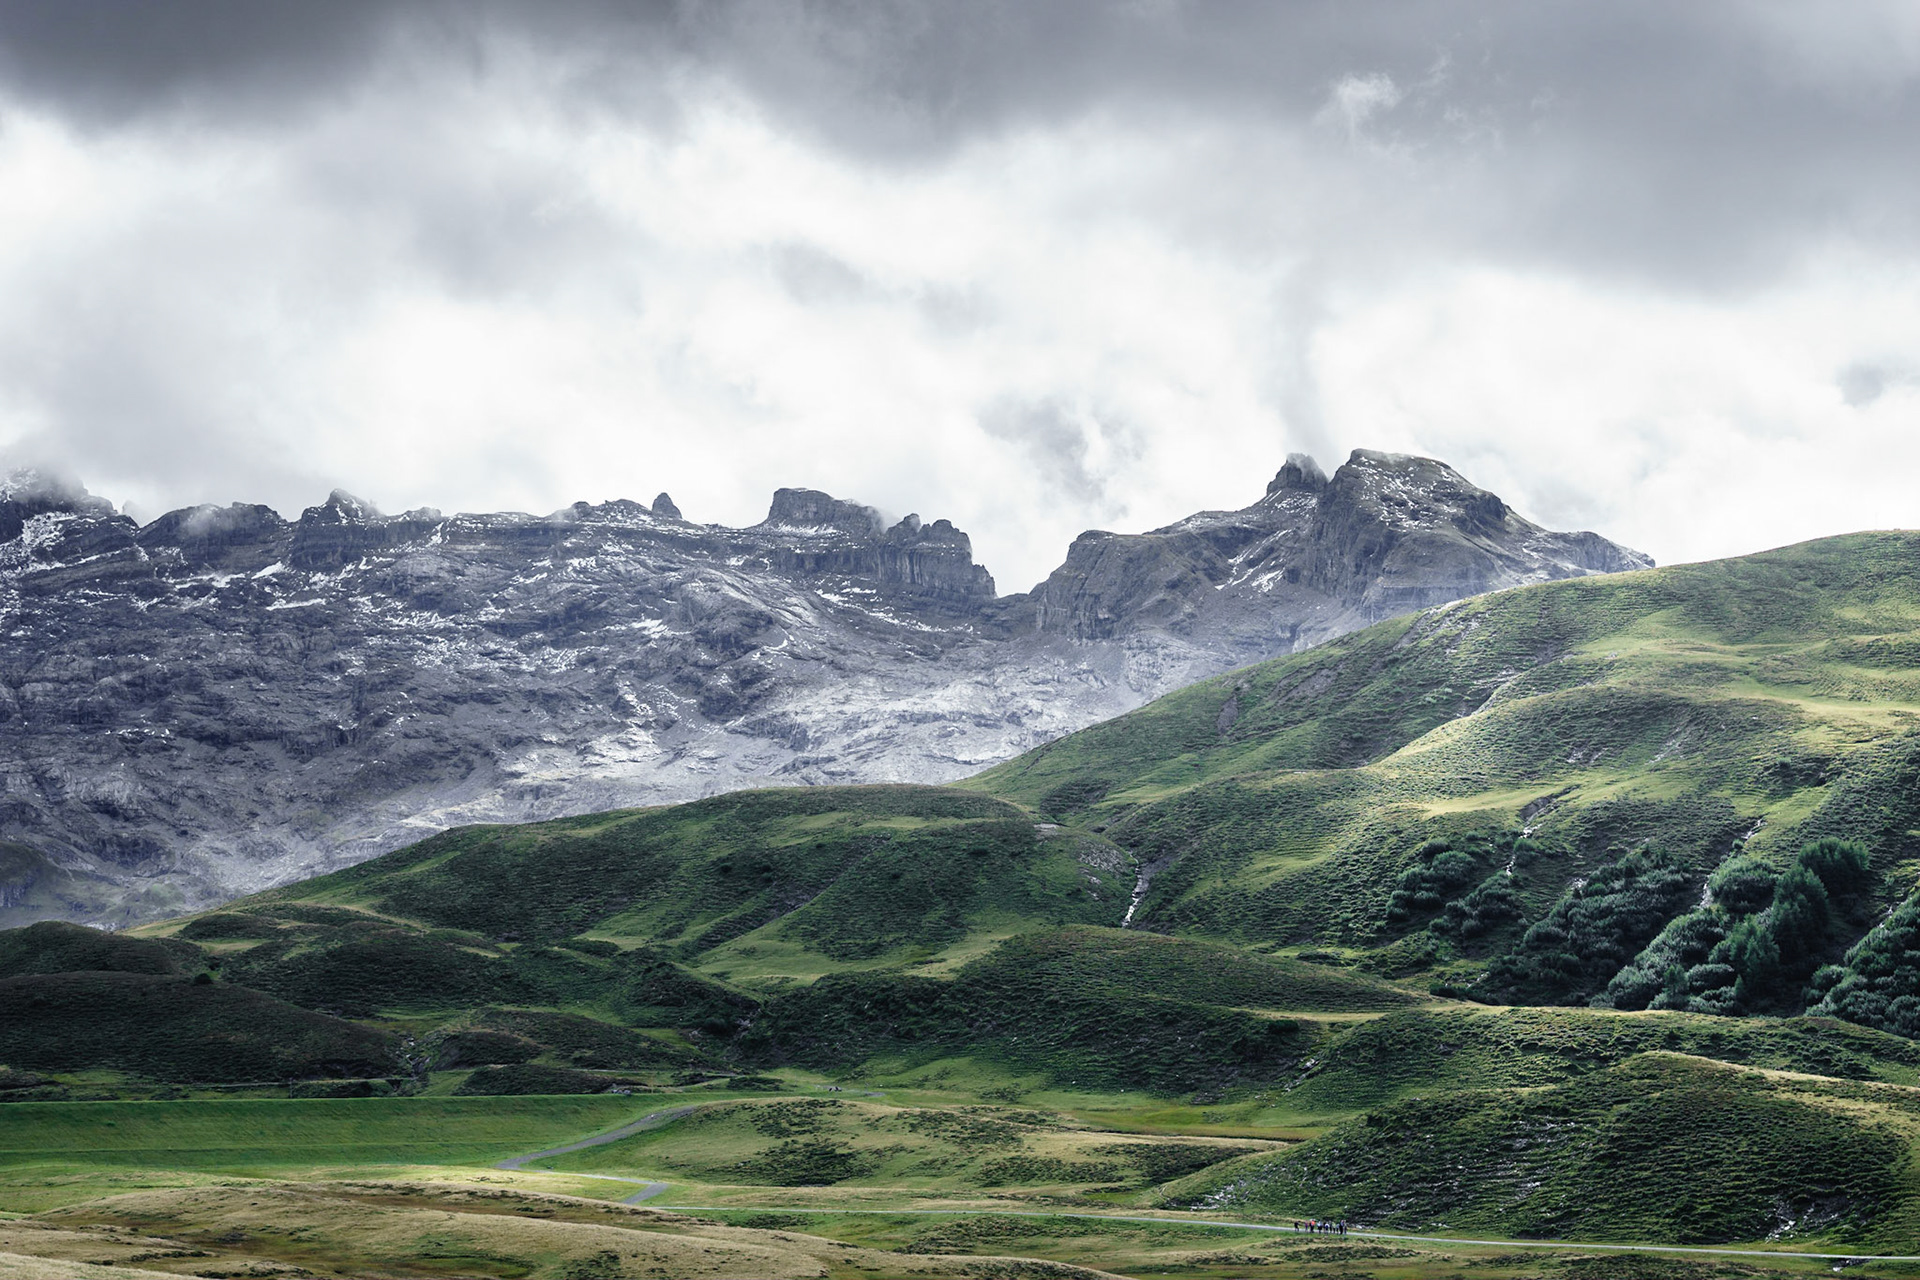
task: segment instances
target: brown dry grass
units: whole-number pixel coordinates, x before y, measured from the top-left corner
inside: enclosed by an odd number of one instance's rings
[[[151,1268],[144,1271],[101,1271],[102,1277],[170,1275],[281,1277],[349,1275],[373,1278],[496,1277],[500,1280],[554,1280],[670,1277],[674,1280],[834,1280],[842,1276],[939,1278],[979,1276],[996,1262],[981,1257],[905,1256],[793,1233],[733,1227],[685,1215],[586,1199],[464,1184],[355,1182],[258,1184],[244,1187],[195,1187],[132,1192],[0,1224],[0,1251],[29,1259],[17,1273],[0,1269],[0,1279],[82,1276],[81,1265]],[[1105,1273],[1034,1262],[1029,1273],[1093,1278]]]

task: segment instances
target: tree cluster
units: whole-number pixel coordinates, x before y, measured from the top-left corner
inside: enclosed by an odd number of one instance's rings
[[[1829,838],[1806,844],[1790,867],[1780,871],[1749,855],[1739,854],[1713,872],[1703,904],[1669,922],[1654,940],[1609,982],[1605,994],[1594,1001],[1625,1009],[1664,1008],[1721,1014],[1796,1011],[1809,999],[1805,984],[1846,926],[1863,908],[1872,880],[1867,851],[1862,844]]]

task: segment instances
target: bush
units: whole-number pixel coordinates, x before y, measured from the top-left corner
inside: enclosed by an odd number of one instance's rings
[[[605,1092],[623,1082],[586,1072],[534,1063],[487,1067],[476,1071],[455,1090],[455,1094],[467,1096],[517,1096],[528,1095],[593,1094]]]
[[[1515,887],[1513,877],[1502,871],[1489,876],[1464,897],[1446,903],[1440,915],[1428,927],[1437,934],[1470,940],[1484,935],[1502,926],[1523,919],[1524,905]]]
[[[1686,913],[1669,922],[1647,947],[1609,982],[1604,994],[1592,1002],[1630,1011],[1645,1008],[1687,1008],[1691,988],[1675,993],[1668,978],[1675,967],[1684,973],[1699,965],[1725,937],[1726,919],[1717,909],[1702,909]]]
[[[1491,963],[1482,987],[1489,996],[1504,1003],[1578,1004],[1599,992],[1654,937],[1690,896],[1691,884],[1683,864],[1664,851],[1643,848],[1598,869],[1590,878],[1567,889],[1544,919],[1529,928],[1514,948]]]
[[[1709,879],[1708,886],[1714,904],[1729,916],[1738,918],[1764,909],[1772,900],[1777,872],[1756,857],[1741,855],[1730,860],[1717,869]]]
[[[1868,933],[1846,955],[1842,965],[1824,967],[1814,975],[1808,996],[1816,1001],[1808,1012],[1830,1016],[1920,1040],[1920,893],[1900,904],[1888,920]]]
[[[1791,969],[1799,968],[1824,942],[1829,929],[1829,895],[1821,879],[1802,863],[1791,868],[1777,881],[1769,921],[1770,930],[1783,963]]]
[[[1417,913],[1438,911],[1452,892],[1476,880],[1481,874],[1480,863],[1470,854],[1438,841],[1426,843],[1416,854],[1416,861],[1399,874],[1387,910],[1387,920],[1404,921]]]
[[[1852,898],[1865,893],[1872,887],[1872,876],[1868,851],[1863,843],[1827,838],[1805,845],[1799,855],[1798,862],[1818,877],[1829,894],[1836,899]]]

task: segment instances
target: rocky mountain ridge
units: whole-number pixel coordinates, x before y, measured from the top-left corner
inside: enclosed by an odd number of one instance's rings
[[[1643,567],[1651,562],[1596,535],[1544,531],[1434,460],[1358,451],[1330,477],[1296,454],[1251,507],[1199,514],[1142,535],[1088,532],[1035,591],[1000,598],[965,534],[945,520],[883,523],[872,509],[806,488],[778,490],[764,522],[741,530],[687,521],[669,498],[574,505],[548,516],[378,512],[342,491],[290,521],[257,504],[182,509],[141,526],[100,499],[24,472],[0,488],[0,924],[51,916],[113,922],[170,913],[359,860],[447,826],[662,803],[768,782],[949,781],[1218,671],[1311,645],[1385,617],[1521,583]]]

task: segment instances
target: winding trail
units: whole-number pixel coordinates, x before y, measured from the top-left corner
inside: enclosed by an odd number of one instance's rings
[[[569,1144],[506,1159],[495,1164],[493,1168],[510,1171],[522,1171],[529,1162],[549,1158],[619,1141],[637,1133],[661,1127],[687,1115],[696,1109],[692,1104],[653,1112],[617,1129]],[[624,1198],[621,1203],[637,1204],[661,1195],[670,1185],[664,1182],[613,1175],[566,1172],[562,1176],[622,1182],[641,1186],[641,1190]],[[542,1173],[558,1171],[535,1170]]]
[[[1133,1216],[1090,1212],[986,1209],[906,1209],[805,1208],[787,1205],[761,1206],[737,1205],[663,1205],[657,1207],[683,1212],[770,1212],[824,1215],[1004,1216],[1034,1218],[1062,1218],[1159,1225],[1176,1225],[1266,1232],[1285,1235],[1309,1235],[1283,1224],[1193,1218]],[[1884,1262],[1920,1262],[1920,1255],[1887,1255],[1848,1253],[1825,1253],[1698,1246],[1438,1237],[1351,1229],[1345,1237],[1316,1235],[1312,1238],[1365,1238],[1423,1244],[1449,1244],[1520,1248],[1697,1254],[1764,1258],[1842,1260],[1860,1264]]]

